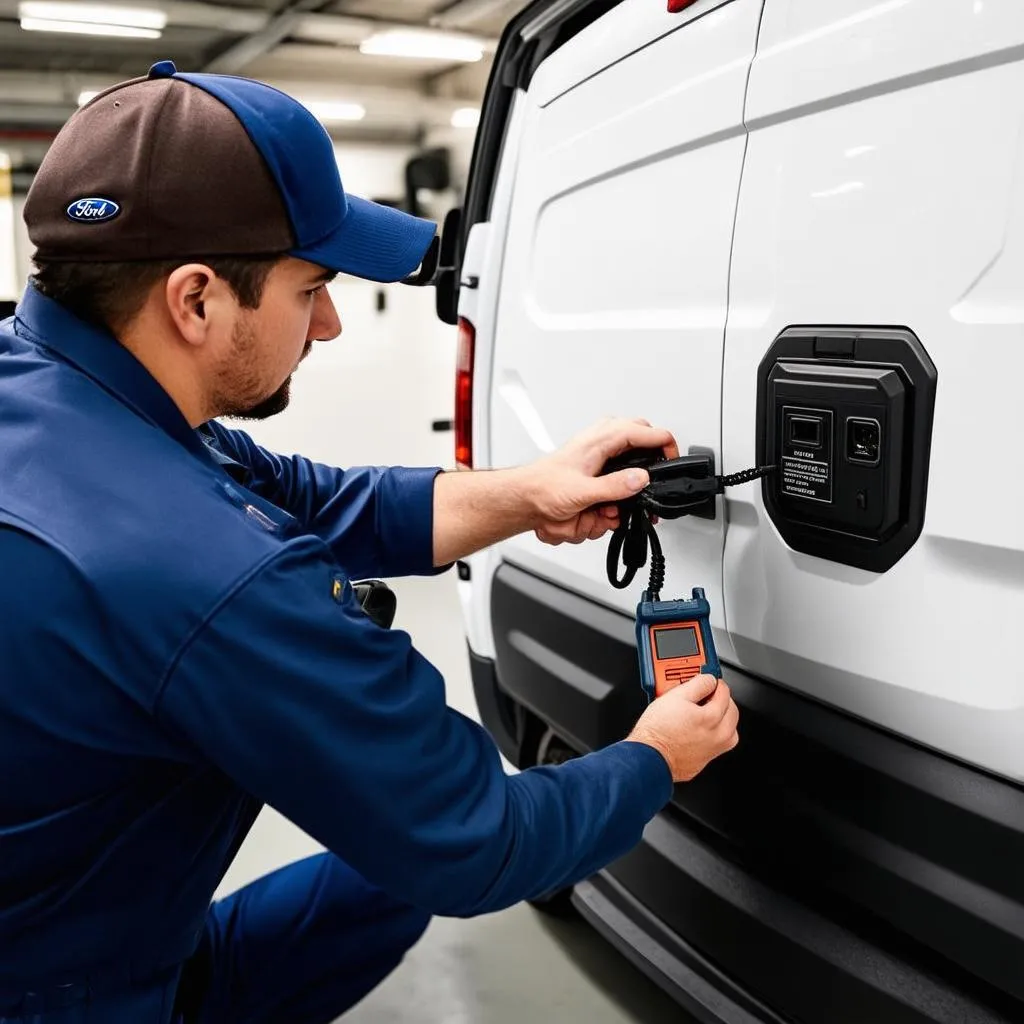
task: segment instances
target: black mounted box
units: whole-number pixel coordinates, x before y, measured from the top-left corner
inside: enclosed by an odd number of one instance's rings
[[[758,463],[777,465],[776,472],[761,482],[765,508],[788,545],[795,550],[876,572],[886,572],[913,546],[923,527],[931,430],[937,374],[920,341],[906,328],[788,328],[777,339],[760,365],[758,387]]]

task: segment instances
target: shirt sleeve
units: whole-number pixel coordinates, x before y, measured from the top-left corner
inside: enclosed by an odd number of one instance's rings
[[[297,455],[288,457],[275,454],[256,444],[248,435],[213,422],[205,425],[224,452],[250,470],[254,476],[249,488],[292,515],[330,548],[335,558],[355,579],[375,576],[432,575],[449,567],[434,568],[433,543],[434,481],[441,468],[368,467],[334,468]]]
[[[401,631],[380,629],[362,614],[347,584],[311,537],[297,540],[234,591],[188,644],[167,675],[155,710],[160,720],[249,792],[273,806],[381,889],[435,914],[466,916],[499,909],[583,879],[636,845],[646,823],[668,802],[672,791],[670,772],[662,756],[645,745],[625,741],[562,765],[506,776],[493,741],[481,727],[446,706],[443,680]]]

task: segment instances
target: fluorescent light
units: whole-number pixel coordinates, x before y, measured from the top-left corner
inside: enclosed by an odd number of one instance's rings
[[[159,39],[168,17],[163,11],[152,8],[137,8],[98,4],[82,4],[57,0],[23,0],[19,5],[20,25],[23,30],[129,38]]]
[[[374,34],[360,44],[360,52],[370,55],[458,61],[470,63],[480,61],[483,55],[483,44],[478,40],[468,37],[436,32],[398,29]]]
[[[164,11],[150,7],[133,7],[102,4],[83,4],[61,0],[22,0],[19,4],[19,16],[22,21],[61,21],[77,24],[88,24],[154,30],[159,32],[167,26],[167,16]]]
[[[478,127],[480,119],[481,112],[479,108],[459,108],[454,111],[451,118],[451,125],[456,128],[465,128],[474,129]]]
[[[78,96],[78,106],[84,106],[98,95],[99,95],[100,90],[82,90]]]
[[[366,108],[356,103],[314,100],[304,101],[302,103],[319,121],[360,121],[366,117]]]
[[[20,27],[27,31],[33,31],[130,38],[159,39],[162,34],[159,30],[112,25],[101,25],[93,23],[29,18],[21,18]]]

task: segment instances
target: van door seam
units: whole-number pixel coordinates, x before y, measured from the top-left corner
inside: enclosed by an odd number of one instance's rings
[[[753,63],[757,58],[766,0],[762,0],[755,37],[755,43],[748,67],[743,99],[743,108],[741,117],[744,133],[744,145],[738,180],[729,253],[726,288],[726,311],[721,356],[719,444],[722,467],[721,472],[725,472],[724,434],[726,351],[731,310],[731,285],[740,198],[742,193],[746,162],[751,132],[747,123],[747,108]],[[723,497],[723,525],[720,561],[720,592],[722,596],[722,614],[725,631],[729,635],[728,605],[725,576],[725,554],[729,530],[729,522],[726,499]]]

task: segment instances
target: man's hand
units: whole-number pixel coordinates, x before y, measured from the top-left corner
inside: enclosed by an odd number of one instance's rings
[[[548,544],[575,543],[598,539],[619,525],[618,508],[613,503],[635,495],[649,483],[648,473],[641,469],[627,469],[602,477],[598,475],[608,459],[631,448],[663,448],[667,458],[677,458],[679,453],[675,439],[669,431],[653,427],[647,420],[605,419],[578,435],[557,451],[527,467],[530,477],[530,491],[538,520],[535,531],[538,538]]]
[[[734,748],[738,742],[737,727],[739,712],[727,685],[713,676],[701,675],[670,690],[651,703],[627,739],[649,745],[660,752],[670,768],[674,782],[689,782],[713,759]]]
[[[654,428],[645,420],[607,419],[576,437],[558,451],[527,466],[494,471],[442,473],[435,479],[433,513],[434,565],[440,567],[517,534],[533,530],[541,540],[552,544],[597,539],[620,524],[615,503],[634,495],[649,483],[646,470],[631,469],[601,477],[597,476],[608,459],[633,447],[662,448],[670,459],[678,456],[677,444],[669,431]]]

